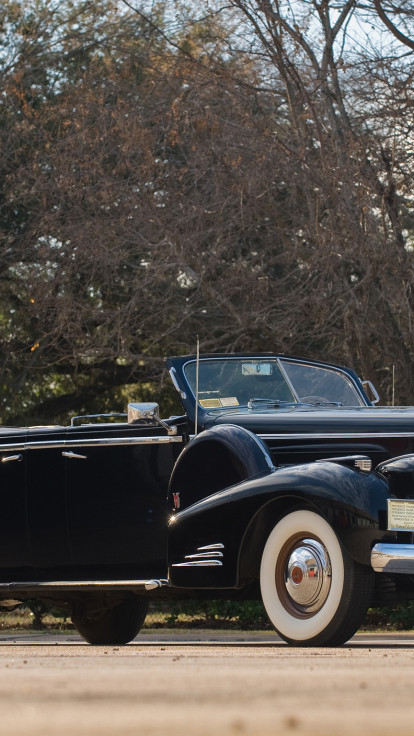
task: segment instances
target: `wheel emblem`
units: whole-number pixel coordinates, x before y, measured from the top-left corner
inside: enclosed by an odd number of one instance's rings
[[[290,575],[291,573],[291,578],[294,584],[298,585],[302,582],[304,574],[301,568],[297,566],[294,566],[291,570]]]

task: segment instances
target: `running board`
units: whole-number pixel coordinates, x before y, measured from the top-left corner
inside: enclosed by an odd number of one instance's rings
[[[119,591],[123,590],[134,591],[151,591],[162,587],[166,587],[170,585],[169,579],[151,579],[149,580],[131,580],[81,581],[41,581],[0,583],[0,594],[13,592],[16,593],[33,591],[37,593],[41,591],[52,592],[63,591],[61,592],[82,591]]]

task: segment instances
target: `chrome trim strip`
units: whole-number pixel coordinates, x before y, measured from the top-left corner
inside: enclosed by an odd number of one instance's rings
[[[181,443],[183,440],[182,436],[145,436],[143,437],[133,437],[90,439],[80,439],[39,441],[4,444],[0,444],[0,452],[10,451],[15,452],[28,450],[49,449],[63,449],[73,447],[111,446],[156,444]]]
[[[224,564],[218,560],[209,560],[201,560],[179,563],[175,563],[170,566],[175,567],[204,567],[217,566],[221,566]]]
[[[63,581],[30,581],[20,582],[0,583],[0,592],[5,590],[19,592],[29,591],[34,589],[39,590],[60,590],[64,591],[93,589],[96,590],[114,590],[135,589],[140,590],[144,589],[148,591],[167,586],[170,584],[168,579],[151,579],[147,580],[116,580],[94,581],[89,580]]]
[[[75,426],[76,420],[83,419],[111,418],[126,418],[128,414],[124,413],[106,413],[102,414],[89,414],[73,416],[71,419],[71,427]],[[94,424],[89,422],[84,424]]]
[[[371,472],[372,468],[372,460],[368,458],[357,458],[354,463],[356,468],[363,472],[367,472],[367,473]]]
[[[179,563],[173,563],[170,567],[200,567],[223,566],[223,562],[219,558],[223,558],[223,554],[220,550],[224,550],[224,544],[220,543],[213,543],[213,544],[197,547],[197,553],[185,555],[184,559],[190,561]]]
[[[218,557],[223,557],[223,553],[219,551],[212,551],[210,552],[198,552],[195,554],[187,555],[186,554],[185,559],[204,559]]]
[[[392,438],[414,438],[414,431],[410,432],[374,432],[354,433],[319,433],[315,432],[309,433],[302,433],[258,434],[257,436],[264,440],[282,440],[290,439],[294,440],[323,439],[343,439]]]
[[[374,571],[378,572],[406,574],[414,574],[414,544],[401,544],[379,543],[373,547],[371,554],[371,565]]]

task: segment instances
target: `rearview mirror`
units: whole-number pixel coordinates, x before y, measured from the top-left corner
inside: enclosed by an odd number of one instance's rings
[[[242,375],[255,375],[270,376],[272,373],[272,363],[267,363],[262,362],[258,363],[242,363]]]

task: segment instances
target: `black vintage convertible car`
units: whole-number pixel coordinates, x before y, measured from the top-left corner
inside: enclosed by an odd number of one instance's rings
[[[379,407],[375,389],[349,369],[335,365],[267,353],[254,355],[226,354],[168,358],[166,363],[186,413],[162,421],[156,404],[132,404],[116,424],[113,415],[74,417],[70,426],[0,428],[0,456],[3,503],[0,519],[0,610],[8,610],[33,597],[68,609],[79,632],[89,643],[122,644],[134,638],[144,621],[149,600],[157,597],[244,598],[261,597],[270,620],[280,636],[293,645],[339,645],[354,635],[370,605],[414,599],[414,408]]]

